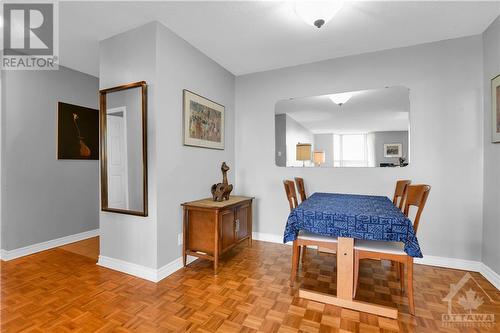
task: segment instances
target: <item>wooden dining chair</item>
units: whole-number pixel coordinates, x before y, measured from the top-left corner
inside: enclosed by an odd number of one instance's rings
[[[305,201],[307,198],[305,190],[304,182],[303,178],[297,177],[294,178],[294,179],[299,193],[301,198],[301,202]]]
[[[294,178],[296,186],[301,198],[301,202],[303,202],[307,199],[307,195],[306,195],[304,182],[303,178],[297,177]],[[327,253],[331,253],[335,254],[337,252],[336,251],[329,248],[322,247],[318,247],[318,251],[320,252]],[[303,247],[302,250],[302,261],[306,260],[305,259],[306,251],[307,247]]]
[[[399,263],[398,269],[401,289],[404,290],[404,267],[406,264],[407,272],[407,290],[410,314],[414,315],[415,311],[413,289],[413,258],[404,252],[404,244],[400,242],[372,241],[368,240],[356,240],[354,247],[354,288],[353,297],[355,297],[358,283],[359,271],[359,262],[363,259],[389,260]],[[404,213],[408,218],[410,209],[413,206],[418,208],[413,224],[414,231],[417,233],[421,215],[425,206],[431,187],[428,185],[409,185],[407,189],[407,195],[404,209]]]
[[[296,239],[293,243],[292,248],[292,265],[290,285],[292,285],[295,281],[300,260],[300,253],[302,249],[302,262],[305,261],[307,246],[314,246],[328,249],[333,252],[336,252],[337,248],[337,238],[335,237],[324,236],[300,230]],[[298,205],[294,182],[290,180],[283,180],[285,190],[291,211],[297,207]]]
[[[298,202],[295,187],[294,182],[290,180],[285,180],[283,181],[288,203],[289,201],[290,211],[291,211],[297,207],[298,206]]]
[[[403,206],[406,198],[408,185],[409,186],[411,184],[411,180],[399,180],[396,182],[396,186],[392,202],[397,207],[401,210],[403,210],[404,206]],[[396,267],[398,271],[398,277],[400,274],[400,267],[399,263]],[[391,262],[391,267],[395,267],[395,266],[396,262]]]
[[[408,186],[411,184],[411,180],[399,180],[396,182],[396,186],[394,195],[393,200],[393,204],[402,210],[404,206],[403,207],[406,198]]]

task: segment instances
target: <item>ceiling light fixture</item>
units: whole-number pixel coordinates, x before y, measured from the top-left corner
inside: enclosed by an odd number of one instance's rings
[[[348,92],[344,93],[334,94],[328,96],[331,101],[336,104],[340,106],[341,106],[349,100],[353,95],[352,93]]]
[[[296,1],[295,6],[295,11],[298,16],[306,23],[312,26],[317,26],[315,27],[320,28],[329,21],[339,12],[343,5],[345,1],[335,0],[330,1]]]

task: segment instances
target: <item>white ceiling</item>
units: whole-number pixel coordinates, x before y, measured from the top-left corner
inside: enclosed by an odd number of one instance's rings
[[[280,101],[276,104],[275,113],[280,114],[285,113],[315,134],[328,133],[363,133],[379,131],[405,131],[409,129],[409,115],[410,105],[408,87],[391,87],[386,88],[353,92],[353,97],[341,106],[333,103],[327,95],[284,100]]]
[[[162,23],[221,65],[236,75],[284,67],[332,58],[424,43],[482,33],[500,13],[500,2],[417,2],[349,2],[325,27],[318,29],[307,25],[295,15],[293,2],[256,1],[214,2],[60,2],[60,60],[62,65],[98,76],[98,41],[154,20]]]

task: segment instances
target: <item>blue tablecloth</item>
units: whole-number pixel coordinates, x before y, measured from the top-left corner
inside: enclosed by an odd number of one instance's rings
[[[295,240],[299,231],[302,230],[326,236],[348,237],[358,239],[388,241],[395,241],[404,243],[404,250],[409,256],[422,258],[422,254],[414,230],[412,223],[387,197],[380,196],[356,195],[329,193],[315,193],[290,213],[284,233],[284,243]]]

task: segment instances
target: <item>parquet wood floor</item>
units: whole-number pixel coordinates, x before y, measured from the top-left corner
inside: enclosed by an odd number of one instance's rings
[[[94,259],[97,263],[99,252],[99,237],[95,237],[73,243],[69,244],[60,247],[58,248],[64,250],[85,256]]]
[[[251,249],[243,244],[223,258],[218,276],[214,277],[211,262],[197,261],[187,268],[179,271],[157,284],[97,266],[94,258],[58,248],[7,262],[1,262],[1,332],[185,332],[321,332],[500,332],[500,326],[485,328],[470,328],[442,327],[441,314],[447,312],[447,304],[441,300],[448,293],[450,283],[457,283],[466,272],[462,271],[415,265],[415,281],[416,317],[408,315],[407,299],[401,294],[395,272],[388,263],[365,261],[361,262],[360,285],[357,298],[397,307],[400,311],[398,321],[297,298],[298,286],[314,290],[335,293],[334,266],[336,256],[309,250],[304,269],[300,269],[298,282],[294,288],[289,287],[291,246],[255,241]],[[491,297],[500,300],[500,293],[479,274],[471,274]],[[500,304],[492,304],[483,295],[484,303],[480,308],[481,312],[494,313],[500,320]],[[475,288],[470,280],[464,288]]]

